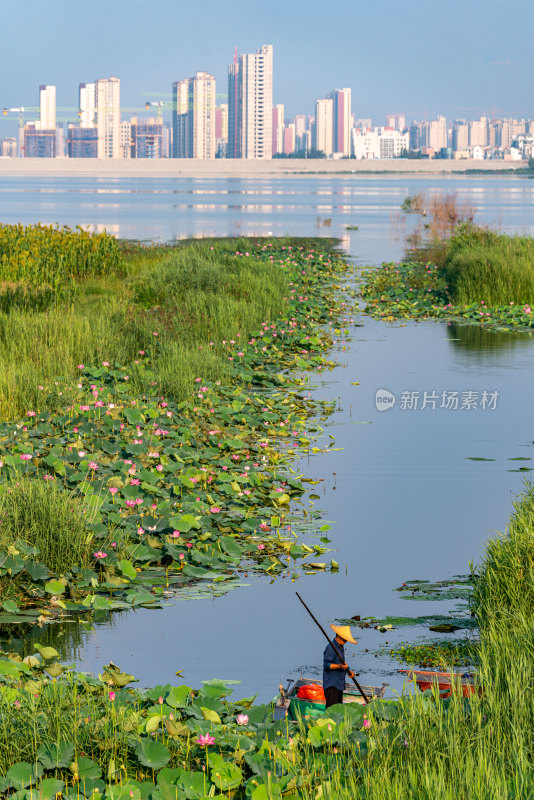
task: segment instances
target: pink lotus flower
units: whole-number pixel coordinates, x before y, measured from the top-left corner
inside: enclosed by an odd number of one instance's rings
[[[98,464],[94,461],[90,461],[88,465],[88,468],[93,471],[97,470],[98,468]]]
[[[32,417],[36,416],[36,412],[34,411],[28,411],[27,414],[27,416]]]
[[[194,741],[197,743],[202,746],[207,746],[215,744],[215,739],[211,736],[208,734],[204,734],[206,735],[199,735],[199,737]]]
[[[109,367],[109,362],[105,361],[102,362],[103,366],[108,367]]]
[[[112,495],[115,495],[117,493],[118,489],[115,487],[111,487],[110,486],[109,491]]]
[[[364,719],[363,723],[363,727],[367,729],[371,727],[371,723],[370,720],[366,719]]]
[[[173,539],[174,538],[179,538],[180,536],[180,532],[176,530],[174,530],[171,535]]]
[[[31,454],[21,454],[20,456],[21,460],[22,460],[26,461],[31,460],[32,456]]]
[[[130,480],[130,484],[133,485],[138,485],[141,483],[140,479],[133,478]]]
[[[180,553],[179,556],[180,560],[183,560],[185,557],[186,556],[182,553]]]
[[[110,701],[113,702],[115,699],[116,695],[114,691],[110,691],[108,696]]]
[[[154,458],[158,458],[159,457],[159,453],[155,452],[149,452],[148,455],[148,457]]]
[[[107,557],[107,553],[106,553],[102,551],[97,551],[93,554],[96,559],[102,559],[106,557]]]
[[[210,512],[213,513],[219,513],[221,510],[221,508],[216,506],[214,506],[210,508]]]
[[[82,450],[80,451],[78,451],[78,455],[81,459],[82,458],[86,455],[86,452]]]
[[[249,719],[248,715],[244,714],[239,714],[236,719],[237,724],[240,725],[245,725],[248,723]]]
[[[160,464],[159,463],[156,467],[156,470],[160,472],[164,471],[163,470],[163,466]]]
[[[84,369],[84,365],[83,364],[79,364],[78,363],[77,368],[81,370],[82,369]]]
[[[265,545],[263,544],[258,544],[257,550],[261,550],[265,549]]]

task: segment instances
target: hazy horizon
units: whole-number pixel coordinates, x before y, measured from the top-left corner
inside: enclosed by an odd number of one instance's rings
[[[414,0],[408,5],[385,0],[378,4],[360,4],[351,0],[340,0],[332,13],[320,2],[237,0],[226,4],[205,0],[179,8],[172,0],[162,0],[147,12],[146,0],[132,0],[126,4],[95,0],[88,6],[77,7],[58,0],[28,0],[24,5],[6,4],[2,10],[3,48],[0,107],[37,108],[39,84],[57,85],[58,120],[76,117],[79,83],[116,74],[121,80],[121,105],[126,116],[143,113],[145,100],[170,99],[171,83],[203,70],[216,75],[218,95],[226,94],[226,72],[236,45],[240,52],[253,52],[264,43],[274,45],[274,103],[284,103],[287,117],[313,113],[315,100],[336,87],[352,87],[352,109],[357,117],[368,117],[383,125],[386,113],[405,112],[408,119],[444,114],[448,118],[476,118],[483,113],[519,117],[534,116],[530,101],[534,80],[528,55],[534,8],[524,0],[518,0],[509,14],[494,0],[470,0],[468,7],[458,0],[434,8],[422,0]],[[16,132],[16,116],[2,117],[1,137]],[[26,113],[26,120],[38,117],[38,111]]]

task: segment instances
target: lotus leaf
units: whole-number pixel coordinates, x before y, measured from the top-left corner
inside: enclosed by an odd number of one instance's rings
[[[51,677],[56,678],[63,674],[66,668],[57,661],[45,665],[45,670]]]
[[[55,658],[59,658],[59,653],[54,648],[46,646],[38,645],[40,644],[35,643],[34,648],[40,653],[41,657],[45,660],[51,660]]]
[[[17,789],[23,789],[30,785],[34,786],[43,773],[43,768],[41,764],[30,764],[26,762],[18,762],[10,767],[6,775],[7,786]]]
[[[102,770],[99,764],[86,757],[79,757],[70,765],[70,769],[73,774],[78,776],[79,779],[83,786],[83,781],[90,779],[93,780],[100,778],[102,774]]]
[[[52,580],[47,582],[44,587],[46,592],[52,595],[58,595],[64,593],[66,588],[65,584],[58,580]]]
[[[65,785],[64,781],[59,780],[52,778],[47,778],[42,780],[35,793],[33,793],[35,800],[56,800],[57,795],[61,794]]]
[[[174,708],[184,708],[187,704],[192,692],[191,687],[183,685],[178,687],[172,687],[166,699],[168,705]]]
[[[129,781],[123,784],[108,785],[106,789],[106,800],[141,800],[141,787],[137,782]]]
[[[283,796],[280,787],[276,784],[270,784],[260,784],[252,791],[251,800],[278,800]]]
[[[41,762],[45,769],[49,770],[61,767],[65,767],[69,765],[74,754],[75,749],[73,745],[62,742],[58,743],[44,744],[40,746],[37,752],[37,759]]]
[[[216,724],[221,724],[221,719],[218,713],[211,709],[201,706],[201,710],[203,715],[205,719]]]
[[[229,762],[222,762],[221,764],[215,765],[212,767],[210,776],[212,781],[218,789],[225,792],[236,788],[243,782],[243,773],[236,765]]]
[[[136,570],[130,560],[124,559],[117,562],[117,564],[123,575],[130,580],[134,580],[137,576]]]
[[[171,755],[169,749],[158,741],[145,738],[141,738],[135,748],[135,752],[140,762],[144,766],[154,769],[159,769],[165,766],[169,762]]]

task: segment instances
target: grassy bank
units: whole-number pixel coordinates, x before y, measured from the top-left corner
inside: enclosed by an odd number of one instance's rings
[[[142,798],[148,800],[201,800],[209,796],[270,800],[274,798],[398,800],[527,800],[534,792],[532,757],[534,657],[534,557],[534,490],[530,485],[519,498],[507,534],[490,541],[475,583],[475,608],[480,629],[478,653],[481,692],[464,701],[457,693],[445,701],[428,692],[391,701],[376,701],[369,707],[350,705],[332,707],[323,718],[292,723],[274,720],[271,705],[254,705],[254,698],[232,700],[230,684],[213,680],[200,687],[166,685],[138,691],[130,687],[133,677],[108,664],[98,678],[64,670],[54,649],[41,647],[22,661],[18,656],[0,657],[0,786],[19,800],[54,797],[59,790],[66,797]]]
[[[274,575],[294,571],[302,560],[306,570],[337,568],[335,562],[323,558],[328,542],[297,542],[299,516],[294,512],[305,486],[288,468],[295,452],[310,449],[309,419],[330,414],[331,406],[301,395],[298,372],[329,367],[325,354],[336,335],[334,323],[344,319],[343,305],[336,281],[349,269],[327,241],[249,241],[198,243],[161,252],[141,249],[123,255],[117,270],[76,282],[74,304],[58,303],[45,313],[12,310],[4,315],[3,349],[8,352],[15,383],[12,397],[0,393],[6,408],[24,412],[24,417],[0,424],[0,503],[33,507],[45,484],[63,489],[64,520],[75,520],[70,563],[65,563],[62,536],[51,537],[51,546],[30,534],[33,525],[50,531],[59,525],[54,504],[38,503],[38,519],[13,520],[0,539],[0,623],[41,622],[63,613],[79,615],[155,604],[164,593],[178,593],[197,580],[204,595],[227,591],[240,566]],[[35,336],[42,329],[47,348]]]
[[[366,311],[376,317],[392,320],[402,318],[426,319],[431,317],[473,323],[500,330],[531,330],[534,326],[532,303],[534,299],[534,237],[506,235],[475,224],[476,208],[453,193],[420,193],[405,197],[399,212],[392,216],[395,232],[403,238],[407,249],[405,259],[400,263],[387,263],[376,269],[363,272],[362,294],[367,304]]]

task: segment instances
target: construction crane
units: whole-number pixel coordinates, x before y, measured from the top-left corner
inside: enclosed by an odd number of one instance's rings
[[[159,100],[161,101],[145,101],[145,109],[149,110],[151,106],[152,107],[157,107],[157,119],[162,121],[162,107],[172,105],[167,101]]]
[[[3,115],[6,116],[10,113],[19,113],[19,157],[23,157],[24,153],[24,113],[26,109],[22,107],[17,108],[3,108]]]

